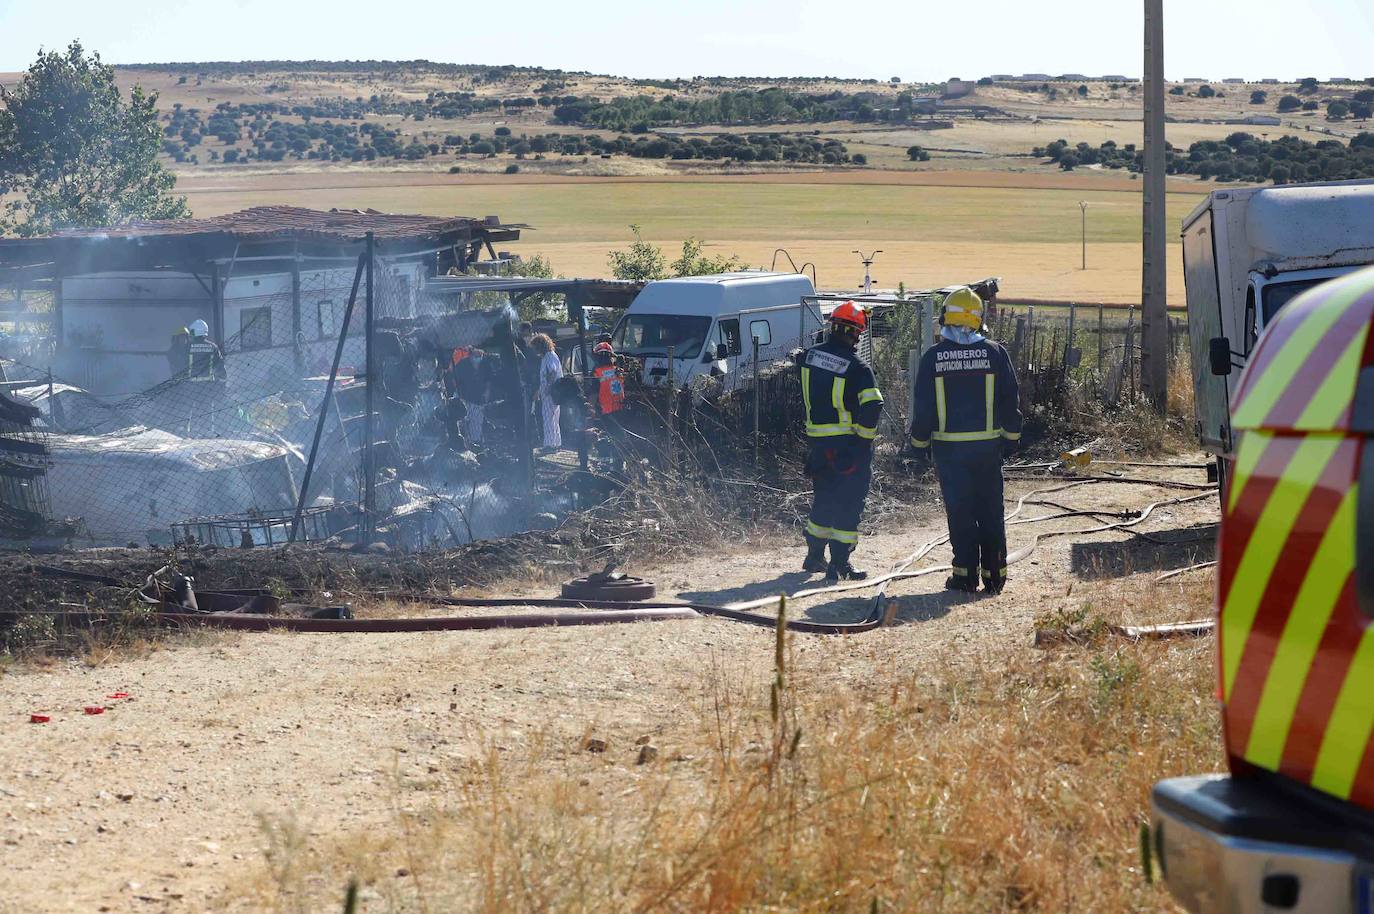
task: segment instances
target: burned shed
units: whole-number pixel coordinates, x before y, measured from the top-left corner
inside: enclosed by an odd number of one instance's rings
[[[372,211],[261,207],[211,218],[140,223],[0,241],[0,288],[14,290],[13,307],[0,314],[0,322],[41,328],[39,344],[0,350],[0,382],[22,407],[33,431],[10,429],[5,452],[34,451],[26,460],[0,459],[0,516],[27,520],[38,511],[79,521],[87,542],[162,541],[210,516],[219,527],[314,510],[322,503],[347,506],[353,523],[373,529],[380,488],[398,486],[399,446],[417,446],[428,411],[415,389],[416,341],[465,305],[425,291],[432,278],[500,260],[494,245],[517,240],[523,226],[502,224],[500,219],[386,214]],[[188,355],[188,328],[204,321],[212,356]],[[0,538],[22,538],[26,524],[10,523]],[[489,317],[473,332],[480,339],[493,327]],[[317,453],[323,454],[312,485],[307,486]]]
[[[297,373],[326,365],[338,332],[358,256],[370,234],[387,264],[376,277],[378,299],[384,301],[388,318],[412,318],[426,306],[418,291],[427,278],[456,269],[461,273],[486,255],[496,259],[494,244],[518,240],[520,226],[503,226],[498,218],[441,217],[344,210],[319,211],[283,206],[253,208],[212,218],[133,223],[113,228],[72,229],[34,239],[0,239],[0,285],[51,292],[47,321],[54,372],[98,395],[125,395],[144,390],[172,375],[169,354],[173,333],[199,318],[231,362],[236,353],[251,353],[261,365],[266,354],[281,371]]]

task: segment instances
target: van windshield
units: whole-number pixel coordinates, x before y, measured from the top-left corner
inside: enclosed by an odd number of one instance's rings
[[[613,343],[616,351],[636,356],[666,356],[668,348],[672,347],[674,359],[696,359],[700,353],[711,323],[711,317],[681,315],[629,313],[614,331]]]

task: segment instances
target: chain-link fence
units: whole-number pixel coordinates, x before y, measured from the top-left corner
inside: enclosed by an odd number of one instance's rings
[[[236,547],[306,539],[340,538],[412,549],[511,534],[539,522],[544,506],[530,453],[529,406],[509,309],[463,310],[461,301],[440,301],[423,292],[424,266],[413,258],[388,258],[382,249],[374,257],[253,270],[250,265],[231,266],[211,314],[185,274],[83,277],[62,287],[68,346],[49,359],[41,348],[0,344],[8,406],[33,411],[33,428],[0,415],[0,520],[6,539],[34,536],[33,515],[66,524],[66,538],[77,544],[165,543],[176,539]],[[208,320],[218,353],[185,332],[194,320]]]

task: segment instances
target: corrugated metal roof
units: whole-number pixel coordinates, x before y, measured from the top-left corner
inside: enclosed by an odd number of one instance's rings
[[[205,235],[227,235],[246,240],[261,240],[283,236],[344,243],[360,242],[371,231],[378,240],[407,240],[438,237],[449,233],[479,230],[497,231],[528,227],[521,225],[503,225],[496,217],[479,218],[385,213],[374,210],[338,210],[321,211],[289,206],[261,206],[210,218],[154,221],[136,221],[115,227],[69,229],[53,233],[52,238],[124,239]]]

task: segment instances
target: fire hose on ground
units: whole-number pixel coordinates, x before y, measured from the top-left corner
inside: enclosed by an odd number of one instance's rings
[[[387,633],[538,628],[675,620],[708,616],[769,628],[777,627],[777,619],[750,611],[779,604],[779,595],[719,605],[696,602],[505,597],[497,598],[442,597],[416,594],[408,598],[417,603],[464,608],[510,608],[572,610],[553,613],[512,613],[484,616],[451,616],[363,619],[353,618],[346,608],[296,606],[306,614],[289,618],[270,613],[281,606],[272,595],[260,590],[199,593],[190,598],[156,580],[170,569],[163,568],[136,591],[144,602],[156,607],[156,621],[169,626],[197,625],[248,631],[286,630],[298,632]],[[1146,521],[1159,508],[1214,497],[1215,486],[1121,477],[1088,477],[1027,492],[1005,517],[1008,527],[1076,517],[1117,517],[1121,520],[1083,529],[1043,531],[1007,556],[1008,566],[1026,560],[1044,538],[1128,530]],[[860,634],[893,623],[896,609],[887,592],[889,584],[950,570],[949,564],[909,570],[950,537],[945,533],[922,544],[890,571],[869,579],[797,591],[786,598],[790,601],[878,588],[864,619],[849,624],[787,619],[784,623],[789,631],[810,634]],[[1026,506],[1040,497],[1084,485],[1106,483],[1205,490],[1197,494],[1156,501],[1137,511],[1064,510],[1036,517],[1017,519]],[[42,573],[119,587],[115,579],[74,570],[37,566]],[[233,608],[217,610],[199,607],[197,601]]]

